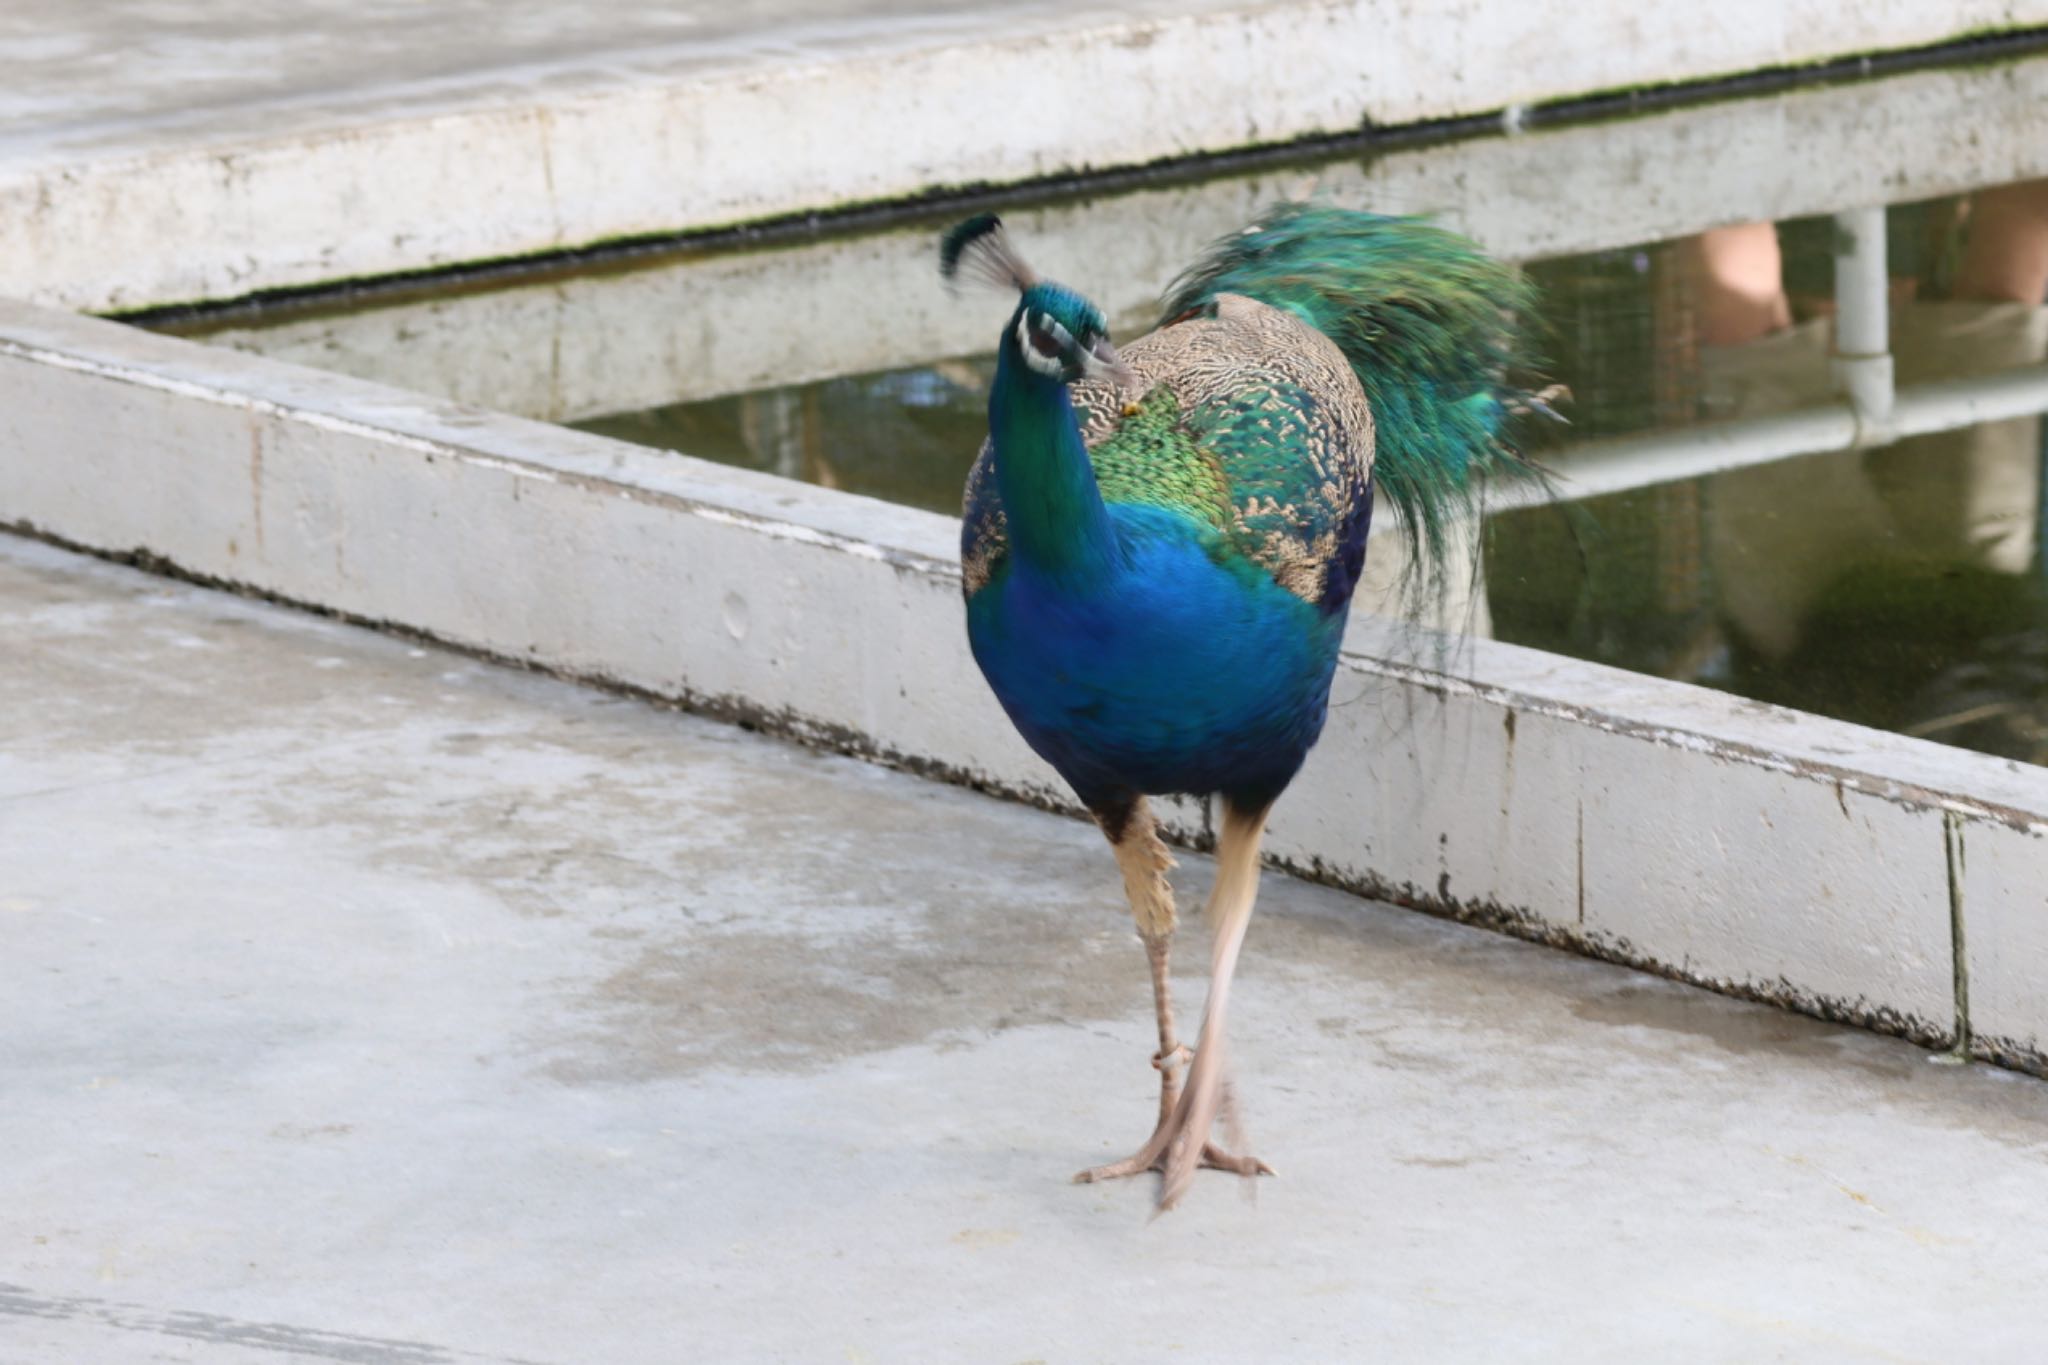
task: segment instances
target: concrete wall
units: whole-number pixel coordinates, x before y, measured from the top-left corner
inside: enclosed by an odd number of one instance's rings
[[[0,136],[0,295],[88,310],[119,310],[438,267],[914,196],[942,186],[1003,183],[1482,112],[1645,84],[1694,80],[2048,22],[2048,0],[1896,0],[1847,8],[1818,0],[1751,0],[1588,15],[1569,0],[1310,0],[1179,14],[1052,0],[1038,6],[963,14],[896,5],[857,8],[870,24],[792,20],[739,44],[662,47],[597,62],[531,53],[520,66],[483,65],[462,79],[396,84],[358,63],[356,36],[340,31],[324,53],[347,95],[245,96],[213,109],[174,90],[168,110],[112,110],[60,88],[42,117]],[[201,45],[181,60],[199,67],[236,58]],[[1620,199],[1587,203],[1588,213],[1628,213]],[[125,35],[97,33],[118,63]],[[53,5],[51,29],[81,22]],[[177,69],[176,44],[155,63]]]
[[[1500,256],[1518,260],[1659,240],[1731,222],[1771,220],[1944,194],[2048,174],[2048,139],[2038,135],[2036,111],[2048,106],[2048,58],[1991,67],[1929,70],[1868,83],[1685,108],[1647,117],[1481,139],[1299,169],[1272,170],[1005,211],[1015,236],[1040,269],[1088,291],[1126,332],[1149,326],[1160,287],[1215,240],[1251,222],[1263,206],[1310,184],[1339,203],[1438,215]],[[981,352],[988,348],[1003,305],[969,306],[947,295],[934,276],[934,223],[766,250],[694,254],[633,268],[545,279],[513,287],[400,299],[268,325],[208,333],[213,343],[402,385],[525,416],[560,422]],[[888,327],[873,326],[873,300],[890,300]]]
[[[24,305],[0,303],[0,522],[109,553],[141,553],[194,573],[575,675],[639,689],[914,768],[1055,804],[1065,795],[1016,738],[979,681],[963,645],[950,520]],[[1958,1036],[1954,907],[1965,926],[1970,1031],[1978,1053],[2040,1070],[2048,1043],[2048,772],[1486,641],[1455,645],[1356,619],[1325,740],[1276,815],[1271,851],[1280,863],[1338,882],[1741,994],[1945,1044]],[[1181,809],[1182,834],[1195,835],[1199,813]]]

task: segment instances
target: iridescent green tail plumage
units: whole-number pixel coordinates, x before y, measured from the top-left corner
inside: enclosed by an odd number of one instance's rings
[[[1511,412],[1532,401],[1509,378],[1524,362],[1515,319],[1529,309],[1533,291],[1515,270],[1489,257],[1464,237],[1419,219],[1390,217],[1308,203],[1281,203],[1269,210],[1258,224],[1218,244],[1209,256],[1176,281],[1163,308],[1165,321],[1210,304],[1221,293],[1241,294],[1290,311],[1331,338],[1341,348],[1365,390],[1376,424],[1375,484],[1407,529],[1411,569],[1420,570],[1426,588],[1441,587],[1453,520],[1474,508],[1483,476],[1499,473],[1541,477],[1503,442],[1503,429]]]

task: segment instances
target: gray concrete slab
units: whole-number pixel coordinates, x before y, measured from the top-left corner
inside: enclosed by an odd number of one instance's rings
[[[2031,1077],[1933,1064],[1919,1050],[1269,876],[1241,980],[1236,1055],[1250,1131],[1281,1179],[1204,1178],[1179,1212],[1153,1222],[1147,1186],[1070,1187],[1065,1173],[1135,1143],[1151,1109],[1144,974],[1107,858],[1086,826],[618,698],[0,537],[0,1313],[0,1361],[1336,1360],[2028,1360],[2037,1354],[2048,1233],[2031,1213],[2048,1172],[2048,1089]]]

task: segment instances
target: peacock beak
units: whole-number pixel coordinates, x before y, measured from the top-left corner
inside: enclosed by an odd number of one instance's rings
[[[1136,387],[1139,381],[1137,376],[1124,362],[1110,341],[1106,337],[1095,340],[1084,358],[1084,373],[1090,377],[1107,379],[1121,389]]]

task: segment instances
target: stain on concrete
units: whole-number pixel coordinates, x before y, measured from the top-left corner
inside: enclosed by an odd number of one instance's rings
[[[1083,1027],[1149,1008],[1143,959],[1128,928],[1113,917],[1106,886],[1100,932],[1118,951],[1090,951],[1067,914],[1052,916],[1027,904],[1000,904],[964,886],[943,916],[929,915],[910,931],[895,927],[824,937],[739,927],[700,928],[679,922],[638,947],[629,961],[572,998],[566,1036],[534,1040],[559,1054],[542,1069],[556,1080],[572,1084],[642,1081],[694,1074],[707,1069],[809,1071],[855,1056],[909,1045],[983,1039],[1018,1027]]]
[[[1780,1066],[1790,1063],[1810,1066],[1816,1085],[1832,1085],[1830,1078],[1846,1068],[1878,1080],[1892,1101],[1924,1123],[1976,1133],[2048,1162],[2048,1129],[2044,1129],[2040,1087],[2026,1082],[2010,1087],[1980,1084],[1965,1068],[1932,1067],[1927,1054],[1877,1046],[1859,1029],[1783,1011],[1754,1009],[1710,993],[1675,987],[1646,985],[1621,987],[1577,998],[1570,1007],[1574,1018],[1605,1025],[1679,1035],[1708,1044],[1746,1064]]]
[[[541,1365],[528,1359],[452,1349],[413,1341],[368,1336],[279,1323],[251,1321],[205,1312],[160,1309],[90,1297],[45,1295],[15,1284],[0,1283],[0,1320],[8,1316],[83,1323],[122,1332],[172,1337],[214,1346],[232,1346],[357,1365],[462,1365],[466,1362],[489,1362],[493,1365]]]
[[[1704,992],[1624,988],[1577,1000],[1571,1011],[1576,1018],[1602,1024],[1649,1029],[1692,1037],[1739,1057],[1748,1058],[1770,1053],[1834,1058],[1842,1053],[1839,1042],[1851,1033],[1846,1028],[1786,1012],[1745,1010]],[[1887,1077],[1903,1074],[1905,1066],[1923,1059],[1907,1054],[1886,1054],[1897,1059],[1871,1069]]]

